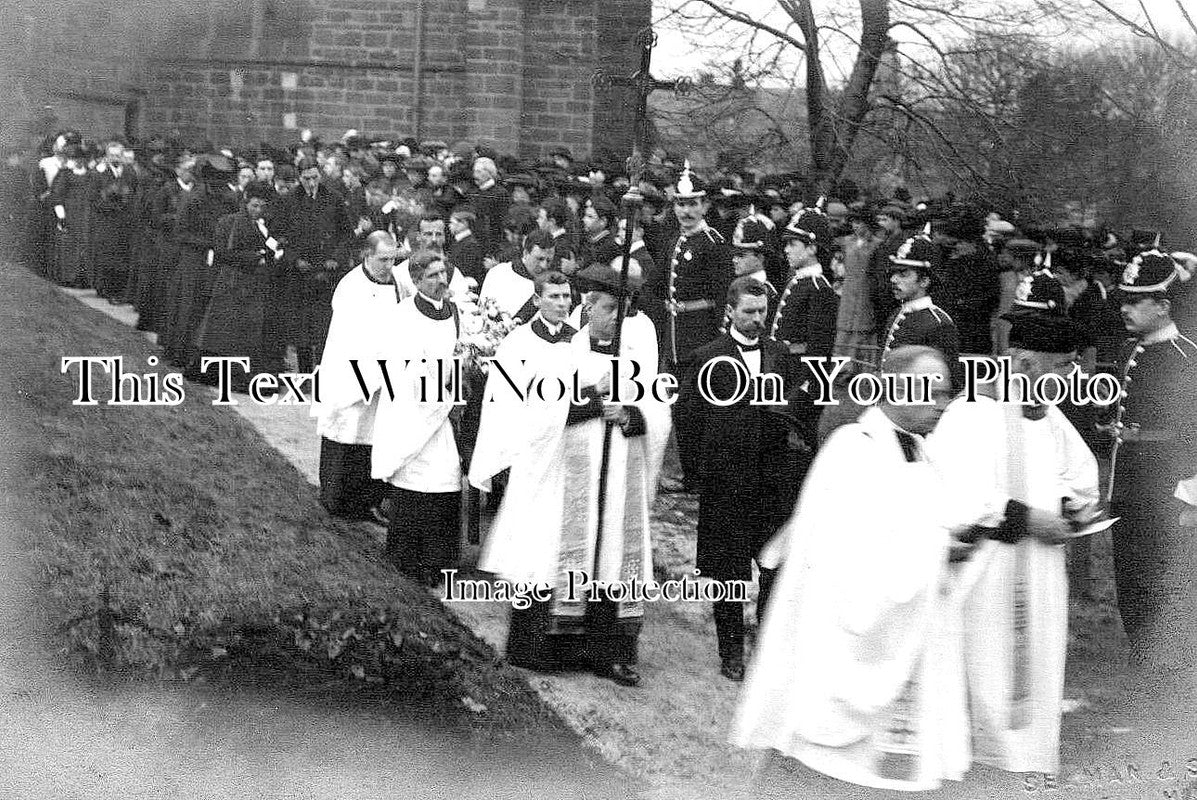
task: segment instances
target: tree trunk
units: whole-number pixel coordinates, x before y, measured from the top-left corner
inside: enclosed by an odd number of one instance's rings
[[[869,93],[881,59],[889,43],[888,32],[890,25],[889,0],[859,0],[862,24],[860,45],[853,69],[836,109],[830,112],[827,106],[827,89],[819,55],[818,32],[808,0],[799,5],[798,22],[807,41],[807,104],[811,160],[810,169],[815,191],[825,194],[839,178],[847,165],[859,130],[870,109]]]

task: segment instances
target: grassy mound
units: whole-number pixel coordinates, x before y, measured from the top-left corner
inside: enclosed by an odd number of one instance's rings
[[[62,357],[124,355],[126,370],[158,371],[145,365],[156,350],[139,335],[72,300],[18,266],[0,265],[1,323],[7,333],[0,341],[8,457],[19,459],[14,491],[31,514],[29,544],[38,568],[39,615],[52,643],[67,657],[101,674],[316,685],[410,712],[478,742],[500,738],[567,753],[590,773],[607,768],[587,755],[577,736],[546,708],[520,677],[426,592],[385,563],[369,530],[330,518],[318,504],[313,487],[237,415],[211,404],[211,393],[189,383],[186,402],[176,407],[73,406],[79,368],[61,373]],[[108,378],[96,371],[100,399],[107,396]]]

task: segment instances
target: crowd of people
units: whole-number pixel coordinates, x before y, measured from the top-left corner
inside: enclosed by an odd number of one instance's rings
[[[547,594],[512,610],[507,658],[533,670],[579,666],[634,687],[643,602],[617,597],[572,597],[567,585],[580,571],[609,584],[654,578],[649,512],[657,491],[698,494],[696,570],[713,582],[757,582],[759,634],[750,654],[741,599],[712,599],[720,674],[746,683],[732,738],[742,746],[774,749],[834,778],[882,788],[926,789],[962,776],[973,759],[1013,771],[1057,772],[1069,597],[1063,545],[1107,514],[1115,514],[1114,559],[1122,624],[1143,662],[1191,667],[1195,613],[1190,545],[1197,522],[1197,345],[1185,333],[1196,256],[1163,248],[1157,232],[1114,233],[1092,225],[1032,226],[1016,214],[947,198],[878,197],[845,183],[830,197],[811,196],[797,177],[723,173],[704,183],[687,165],[657,157],[625,214],[628,177],[608,163],[577,164],[564,149],[531,166],[470,144],[371,142],[357,135],[235,153],[153,139],[134,150],[118,139],[88,150],[76,132],[63,132],[40,154],[9,159],[10,219],[27,262],[48,279],[137,306],[139,328],[157,333],[168,361],[200,381],[204,355],[244,356],[261,372],[320,367],[321,501],[332,514],[387,524],[387,553],[405,574],[432,584],[460,564],[461,488],[468,483],[501,498],[478,567],[508,582],[547,586]],[[1079,370],[1113,374],[1121,394],[1110,406],[1048,405],[1016,387],[1017,398],[960,397],[961,355],[1010,356],[1010,370],[1029,381]],[[863,373],[937,376],[921,405],[891,393],[871,408],[820,405],[810,369],[845,357],[839,381]],[[443,366],[482,336],[512,390],[574,380],[580,392],[537,402],[482,403],[497,379],[475,375],[463,410]],[[677,402],[610,400],[612,357],[677,378]],[[781,375],[785,395],[769,405],[731,397],[742,375]],[[1110,464],[1107,483],[1098,486],[1098,458]]]

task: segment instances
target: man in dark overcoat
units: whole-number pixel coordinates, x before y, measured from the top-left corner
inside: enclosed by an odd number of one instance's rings
[[[747,276],[735,279],[727,293],[728,331],[694,352],[684,372],[675,411],[685,414],[698,431],[696,460],[699,496],[697,567],[703,576],[718,581],[752,581],[752,561],[793,510],[799,485],[809,465],[814,437],[790,411],[786,393],[792,393],[798,382],[786,346],[764,334],[769,297],[764,283]],[[744,678],[744,610],[741,601],[714,602],[714,614],[722,674],[734,681]],[[780,375],[780,392],[772,397],[767,390],[757,400],[774,400],[778,405],[756,405],[749,375]],[[762,619],[774,571],[761,568],[757,616]],[[712,402],[736,399],[727,406]]]
[[[354,227],[341,196],[320,182],[320,169],[315,161],[299,164],[300,188],[280,200],[278,214],[272,215],[271,231],[286,242],[286,262],[290,279],[287,284],[286,315],[290,323],[290,342],[296,346],[298,371],[309,374],[319,362],[331,317],[331,298],[337,282],[350,268],[348,248]]]

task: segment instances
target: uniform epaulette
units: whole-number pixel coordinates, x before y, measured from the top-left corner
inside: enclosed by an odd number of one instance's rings
[[[1176,338],[1172,340],[1173,345],[1186,359],[1197,360],[1197,344],[1190,338],[1180,333]]]
[[[932,304],[927,309],[937,320],[940,324],[949,323],[954,324],[954,322],[949,314],[937,305]]]

